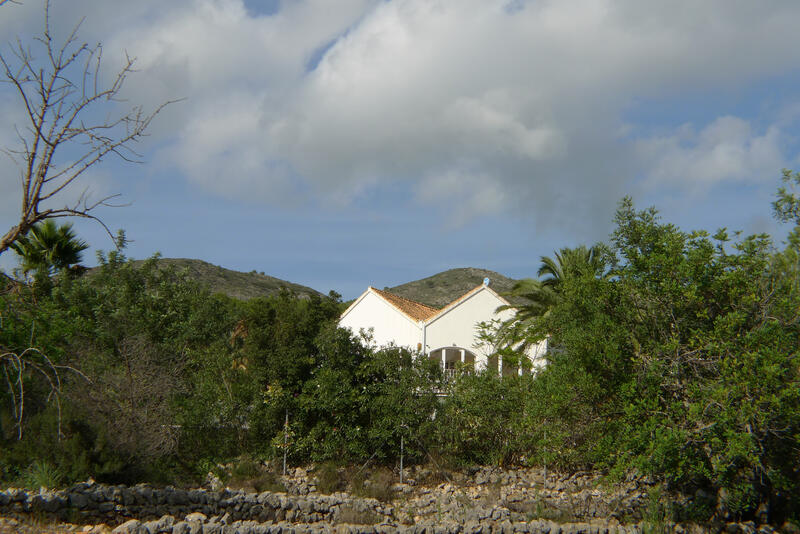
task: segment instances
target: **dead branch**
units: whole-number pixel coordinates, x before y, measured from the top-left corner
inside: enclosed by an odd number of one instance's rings
[[[89,169],[108,156],[116,156],[127,162],[141,162],[141,156],[134,148],[145,134],[152,121],[171,101],[165,102],[149,112],[137,105],[118,115],[112,113],[121,101],[120,94],[127,78],[134,70],[135,59],[127,56],[124,66],[105,85],[101,75],[102,45],[90,46],[77,40],[79,23],[61,44],[54,42],[49,28],[49,0],[45,6],[45,22],[43,34],[35,39],[36,55],[31,47],[18,39],[8,56],[0,54],[0,71],[19,97],[26,118],[23,128],[15,126],[19,145],[4,151],[19,167],[22,190],[20,218],[0,239],[0,255],[37,222],[56,217],[81,217],[97,220],[114,239],[108,228],[93,212],[97,207],[114,205],[109,202],[116,194],[91,203],[85,191],[75,203],[56,208],[51,205]],[[63,162],[57,158],[68,149],[76,154]]]
[[[55,401],[58,412],[58,438],[62,437],[61,426],[61,393],[62,383],[59,370],[71,370],[88,382],[90,380],[82,373],[72,367],[54,364],[45,354],[35,347],[29,347],[18,353],[10,351],[0,352],[0,367],[12,400],[14,418],[17,429],[17,439],[22,439],[25,404],[25,380],[32,375],[36,375],[42,378],[49,385],[48,401]]]

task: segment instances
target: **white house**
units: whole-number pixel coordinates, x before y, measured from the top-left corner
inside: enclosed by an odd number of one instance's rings
[[[508,302],[488,286],[488,279],[483,283],[439,310],[371,286],[344,311],[339,320],[339,325],[354,332],[370,331],[376,347],[393,345],[407,348],[423,356],[438,360],[447,373],[453,373],[459,364],[470,365],[478,369],[485,368],[493,369],[504,375],[524,372],[523,366],[500,361],[492,353],[494,348],[479,339],[478,325],[483,322],[504,321],[513,317],[514,309],[496,310],[501,306],[509,306]],[[546,340],[528,350],[528,355],[535,367],[541,365],[546,347]]]

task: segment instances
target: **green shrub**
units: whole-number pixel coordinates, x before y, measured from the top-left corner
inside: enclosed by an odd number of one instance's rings
[[[331,462],[325,462],[320,464],[315,468],[314,472],[317,490],[321,493],[326,494],[343,491],[347,488],[347,482],[335,464]]]
[[[23,473],[20,481],[23,486],[30,489],[38,489],[42,487],[49,489],[54,489],[59,487],[64,482],[64,472],[57,467],[47,462],[41,460],[37,460],[30,465]]]
[[[380,468],[371,472],[367,478],[362,474],[355,474],[351,480],[351,491],[356,495],[363,497],[373,498],[383,502],[392,502],[394,495],[392,487],[394,479],[392,472],[385,468]]]

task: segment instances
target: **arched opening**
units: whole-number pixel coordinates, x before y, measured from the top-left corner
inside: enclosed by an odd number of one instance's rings
[[[442,369],[446,378],[452,378],[460,371],[472,371],[475,367],[476,355],[469,350],[459,347],[451,346],[449,347],[444,347],[434,350],[429,353],[429,358],[438,362]]]

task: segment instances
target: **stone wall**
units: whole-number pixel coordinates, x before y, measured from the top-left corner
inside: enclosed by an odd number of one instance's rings
[[[649,479],[635,477],[611,484],[595,473],[554,473],[533,469],[502,470],[497,468],[482,468],[460,473],[449,473],[443,482],[432,480],[432,472],[416,468],[405,472],[405,484],[393,484],[391,503],[339,493],[324,496],[317,491],[315,478],[303,469],[295,469],[283,480],[287,493],[199,489],[158,488],[147,485],[115,486],[86,482],[58,491],[10,489],[0,492],[0,516],[42,520],[76,524],[110,525],[96,532],[114,531],[134,534],[271,533],[320,533],[325,532],[439,534],[487,534],[491,533],[572,534],[641,533],[648,524],[644,520],[652,515],[654,485]],[[715,526],[667,525],[672,532],[695,532],[716,531],[768,534],[774,530],[767,525],[721,523]],[[692,498],[670,494],[661,498],[690,505]]]
[[[346,515],[361,515],[379,523],[392,517],[393,508],[374,499],[353,498],[345,494],[292,496],[282,493],[249,493],[229,490],[213,491],[202,489],[183,490],[170,487],[157,488],[146,485],[128,486],[114,486],[90,483],[81,483],[60,491],[28,491],[15,488],[0,492],[0,515],[33,515],[77,523],[120,523],[130,518],[153,520],[164,516],[183,517],[193,513],[200,513],[207,517],[217,516],[224,517],[229,522],[246,520],[262,522],[317,523],[322,522],[337,523]]]

